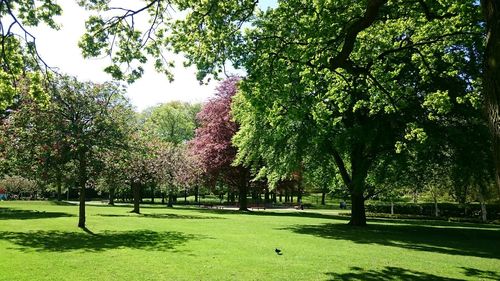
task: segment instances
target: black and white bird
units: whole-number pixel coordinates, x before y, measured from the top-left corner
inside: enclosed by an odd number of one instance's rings
[[[280,249],[276,248],[275,247],[275,251],[278,255],[282,255],[282,251]]]

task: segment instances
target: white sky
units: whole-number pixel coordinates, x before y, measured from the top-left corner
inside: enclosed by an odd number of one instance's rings
[[[102,70],[109,64],[109,58],[97,59],[84,59],[77,44],[84,31],[84,22],[88,15],[86,11],[78,6],[75,1],[59,1],[63,8],[63,15],[56,18],[56,22],[63,27],[58,31],[45,27],[30,28],[35,36],[38,50],[45,62],[52,67],[57,67],[61,72],[75,76],[84,81],[90,80],[96,82],[103,82],[112,78]],[[179,63],[174,70],[174,82],[169,83],[164,75],[156,72],[152,66],[145,65],[145,73],[141,79],[128,86],[127,94],[132,104],[140,111],[156,104],[176,100],[191,102],[203,102],[213,95],[217,82],[213,81],[206,85],[200,85],[195,76],[195,67],[185,68]],[[178,55],[174,60],[182,62],[182,56]]]
[[[112,78],[102,70],[109,64],[109,58],[97,59],[83,59],[77,44],[84,31],[84,23],[89,14],[73,1],[64,0],[59,2],[63,9],[62,16],[55,18],[56,22],[62,26],[60,30],[54,30],[43,26],[30,29],[36,37],[38,51],[48,65],[58,68],[61,72],[75,76],[80,80],[85,81],[90,80],[96,82],[103,82]],[[127,96],[138,111],[157,104],[175,100],[190,102],[203,102],[213,95],[217,82],[213,80],[207,85],[202,85],[195,79],[195,67],[186,68],[182,66],[182,56],[177,54],[174,58],[178,63],[173,71],[175,80],[170,84],[165,76],[156,72],[152,66],[146,65],[143,77],[134,83],[128,86]],[[276,0],[261,0],[260,7],[276,7]]]

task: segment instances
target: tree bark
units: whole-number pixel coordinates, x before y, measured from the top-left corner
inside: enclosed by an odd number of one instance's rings
[[[391,215],[394,215],[394,202],[391,200],[390,204],[391,202],[391,209],[390,212],[391,210]]]
[[[140,183],[136,183],[132,181],[131,185],[133,194],[134,207],[132,211],[134,213],[140,214],[140,210],[141,192],[141,185]]]
[[[354,144],[350,152],[351,175],[350,176],[342,158],[338,151],[334,149],[332,150],[334,159],[342,178],[350,193],[352,206],[351,209],[351,217],[349,225],[356,226],[366,226],[366,215],[364,202],[365,202],[364,192],[366,188],[366,184],[365,182],[370,164],[369,158],[364,155],[365,146],[361,143]]]
[[[167,207],[172,208],[173,206],[174,197],[172,193],[170,191],[168,194],[168,200]]]
[[[155,187],[153,183],[151,186],[151,203],[154,203],[155,193]]]
[[[247,174],[246,172],[242,172],[242,173],[239,186],[239,210],[242,211],[248,211],[247,199],[248,187],[248,183]]]
[[[85,228],[86,219],[85,200],[86,194],[85,196],[85,191],[87,179],[87,161],[86,156],[84,152],[81,152],[79,158],[79,174],[78,179],[80,192],[79,203],[79,218],[78,227],[83,228]]]
[[[300,181],[299,180],[297,191],[297,203],[302,204],[302,185]]]
[[[356,226],[366,226],[366,215],[364,202],[365,200],[363,193],[355,192],[351,194],[351,202],[352,206],[351,211],[351,218],[349,224],[349,225]]]
[[[197,185],[195,188],[195,201],[196,203],[200,202],[198,201],[199,197],[198,199],[199,195],[199,188]]]
[[[231,204],[234,204],[235,202],[235,192],[233,191],[232,190],[230,194],[230,198],[229,200]]]
[[[324,206],[325,204],[326,193],[323,189],[322,193],[321,204],[322,205]]]
[[[480,203],[481,209],[481,218],[482,222],[487,222],[487,213],[486,204],[484,196],[484,189],[483,187],[479,187],[479,190],[478,195]]]
[[[57,201],[62,201],[62,186],[61,177],[60,173],[58,173],[56,181],[57,181]]]
[[[115,191],[115,187],[111,187],[109,191],[109,200],[108,204],[113,206],[114,205]]]
[[[500,1],[496,0],[481,0],[482,9],[486,22],[487,35],[486,44],[486,48],[484,56],[484,64],[483,87],[485,92],[486,110],[488,116],[490,128],[493,138],[493,149],[495,162],[496,172],[497,187],[500,192],[500,50]]]
[[[433,196],[434,201],[435,217],[439,217],[439,210],[438,205],[437,196]]]

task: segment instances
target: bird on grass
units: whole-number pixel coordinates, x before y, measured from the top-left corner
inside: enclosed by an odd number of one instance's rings
[[[276,254],[281,255],[282,255],[282,251],[280,249],[276,248],[275,249]]]

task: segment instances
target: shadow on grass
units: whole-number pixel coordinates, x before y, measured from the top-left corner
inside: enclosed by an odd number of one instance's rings
[[[352,272],[339,274],[337,273],[327,273],[329,280],[333,280],[354,281],[358,280],[369,281],[396,280],[430,281],[450,281],[463,280],[453,278],[443,277],[427,273],[401,268],[388,266],[380,270],[364,270],[358,267],[352,267],[350,268]]]
[[[225,215],[238,215],[261,216],[288,217],[325,219],[346,221],[346,223],[350,220],[350,216],[346,215],[330,214],[321,213],[317,212],[288,210],[284,211],[275,211],[271,209],[255,211],[245,211],[221,209],[182,208],[176,208],[176,209],[196,211],[202,213],[211,213]],[[410,225],[415,225],[419,226],[422,225],[444,227],[448,227],[469,228],[473,229],[482,228],[500,230],[500,226],[496,225],[465,222],[452,222],[440,220],[409,219],[388,218],[367,218],[368,224],[377,223],[388,223]]]
[[[60,212],[49,212],[41,211],[25,210],[6,208],[0,208],[0,220],[6,220],[10,219],[17,220],[40,219],[52,218],[67,217],[74,217],[74,215],[66,213]]]
[[[106,217],[125,217],[129,218],[131,217],[144,218],[148,218],[169,219],[191,219],[195,220],[204,219],[226,219],[222,217],[206,216],[187,215],[171,214],[165,213],[167,214],[145,214],[133,215],[111,214],[97,214],[97,216]]]
[[[492,245],[497,245],[500,240],[500,231],[495,229],[453,228],[428,226],[422,225],[409,225],[385,222],[384,224],[371,224],[366,227],[354,227],[344,224],[339,224],[331,223],[316,225],[297,225],[282,229],[291,231],[300,234],[311,235],[328,239],[346,240],[361,244],[376,244],[386,246],[398,247],[407,249],[454,255],[470,256],[500,259],[500,248]]]
[[[474,277],[481,280],[500,280],[500,273],[498,272],[481,270],[473,268],[462,267],[462,268],[465,272],[464,273],[465,275],[470,277]]]
[[[58,201],[52,200],[50,201],[49,201],[51,205],[66,206],[74,206],[78,204],[76,204],[65,201]]]
[[[0,240],[4,240],[19,246],[18,250],[25,251],[35,251],[64,252],[80,250],[96,252],[115,249],[138,249],[154,251],[171,251],[191,240],[204,238],[202,237],[184,233],[171,231],[165,232],[158,232],[147,230],[138,230],[123,232],[107,231],[100,233],[93,233],[88,231],[80,232],[46,231],[20,232],[0,232]]]
[[[313,212],[289,211],[273,211],[270,209],[263,211],[242,211],[236,210],[214,209],[188,208],[177,208],[175,209],[195,211],[202,213],[210,213],[224,215],[237,215],[260,216],[288,217],[314,218],[342,220],[347,222],[349,219],[349,217],[331,214],[325,214]]]

